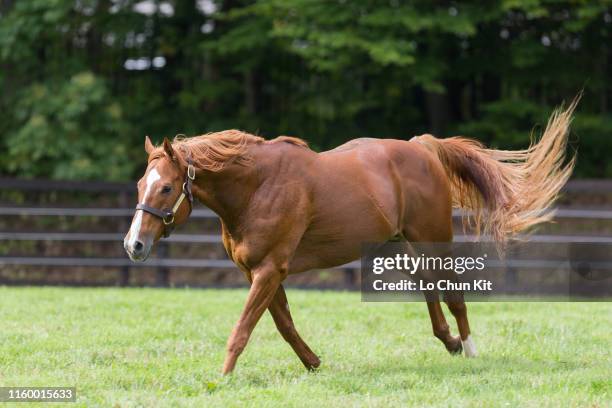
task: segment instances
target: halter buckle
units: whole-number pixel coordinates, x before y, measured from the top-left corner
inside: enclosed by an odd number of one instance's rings
[[[187,175],[189,179],[193,181],[195,178],[195,167],[191,164],[189,164],[187,170]]]
[[[170,213],[166,214],[162,219],[162,220],[165,226],[170,225],[174,223],[174,217],[175,219],[174,213]]]

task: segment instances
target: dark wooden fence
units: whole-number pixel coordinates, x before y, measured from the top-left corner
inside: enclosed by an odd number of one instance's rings
[[[120,208],[92,208],[17,206],[7,205],[0,207],[0,217],[81,217],[88,216],[114,218],[118,228],[116,232],[57,232],[15,231],[0,231],[0,241],[116,242],[120,246],[134,211],[132,207],[134,199],[135,188],[133,184],[96,182],[21,180],[0,178],[0,189],[21,192],[60,192],[107,193],[119,196]],[[132,263],[126,256],[116,257],[74,257],[0,256],[0,267],[21,265],[28,266],[85,267],[110,267],[119,268],[121,272],[120,285],[126,285],[129,281],[131,270],[143,267],[156,267],[156,285],[167,286],[169,281],[169,272],[171,268],[200,268],[204,270],[212,268],[236,268],[232,262],[226,259],[180,259],[167,257],[167,243],[201,243],[221,245],[221,237],[217,234],[187,234],[175,233],[169,239],[160,242],[157,258],[151,259],[142,264]],[[612,220],[612,210],[608,203],[605,207],[595,208],[558,208],[556,214],[557,219],[567,218],[589,220]],[[612,244],[612,237],[608,235],[587,235],[579,234],[532,235],[530,239],[542,242],[590,242]],[[571,181],[565,188],[565,192],[575,194],[612,193],[612,180]],[[359,262],[354,262],[338,268],[345,272],[347,285],[351,287],[356,281],[355,271],[359,268]],[[193,210],[192,217],[196,219],[213,219],[217,216],[209,209],[200,208]],[[458,234],[455,240],[462,241],[470,237]],[[455,216],[461,215],[456,211]]]
[[[121,245],[134,212],[133,208],[136,190],[134,184],[99,182],[28,180],[0,178],[0,190],[6,190],[22,192],[40,192],[103,193],[118,194],[121,208],[104,208],[88,207],[84,208],[64,207],[6,206],[0,207],[0,217],[107,217],[115,219],[118,229],[116,233],[102,232],[64,232],[0,231],[0,241],[116,242]],[[121,274],[119,283],[122,287],[128,284],[132,269],[156,267],[156,286],[168,286],[170,269],[178,268],[225,269],[236,269],[235,264],[228,259],[181,259],[167,257],[169,243],[184,243],[195,244],[202,243],[222,245],[221,234],[188,234],[174,233],[172,236],[159,242],[156,257],[148,259],[145,263],[134,263],[127,256],[115,257],[60,257],[38,256],[0,256],[0,266],[44,266],[67,267],[109,267],[120,268]],[[355,282],[355,272],[359,267],[358,261],[336,268],[344,271],[347,282]],[[190,217],[196,219],[217,219],[216,214],[207,208],[195,208]]]

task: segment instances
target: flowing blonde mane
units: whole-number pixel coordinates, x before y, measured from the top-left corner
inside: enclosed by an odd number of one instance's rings
[[[181,135],[176,136],[172,144],[176,150],[185,154],[189,155],[196,166],[214,172],[221,170],[226,164],[230,162],[248,166],[252,164],[252,159],[247,152],[248,146],[254,144],[275,143],[284,142],[299,146],[308,148],[307,143],[301,139],[287,136],[280,136],[274,139],[267,141],[262,137],[254,135],[238,130],[226,130],[187,138]]]

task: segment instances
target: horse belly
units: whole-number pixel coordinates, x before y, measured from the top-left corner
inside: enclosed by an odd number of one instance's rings
[[[396,228],[388,223],[387,217],[374,205],[368,202],[343,208],[338,208],[316,217],[305,232],[300,241],[290,264],[289,273],[298,273],[309,269],[326,268],[341,265],[360,258],[362,245],[367,242],[384,242],[391,238],[396,232]]]
[[[400,181],[392,172],[388,154],[383,144],[378,141],[366,141],[354,148],[324,157],[314,184],[314,210],[311,221],[298,246],[290,266],[290,273],[295,273],[314,268],[323,268],[341,265],[355,260],[360,257],[362,245],[367,242],[384,242],[395,236],[400,232],[403,197]]]

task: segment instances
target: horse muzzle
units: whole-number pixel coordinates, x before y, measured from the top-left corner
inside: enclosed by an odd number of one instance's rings
[[[152,245],[152,241],[148,239],[144,240],[137,239],[131,240],[124,239],[124,248],[127,254],[132,261],[137,262],[144,262],[149,256],[151,251]]]

